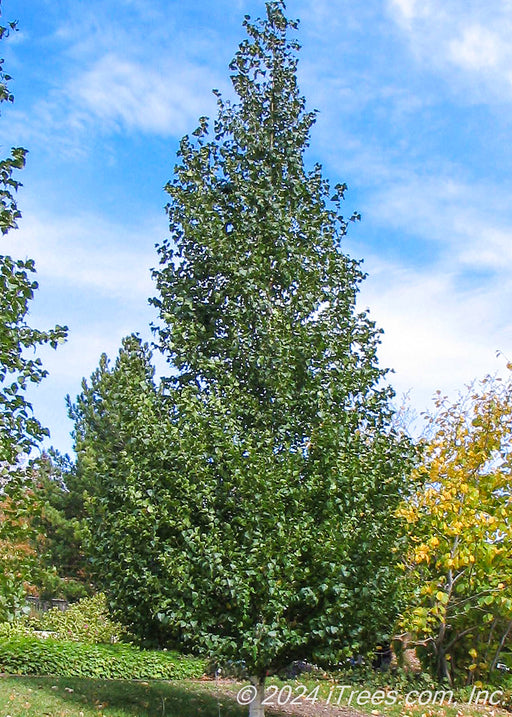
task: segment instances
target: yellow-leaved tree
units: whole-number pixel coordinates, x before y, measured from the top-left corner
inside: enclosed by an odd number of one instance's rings
[[[413,473],[413,490],[397,512],[408,526],[409,548],[403,564],[406,572],[406,606],[401,621],[402,627],[424,646],[425,655],[437,677],[442,680],[471,682],[495,669],[500,653],[512,635],[512,523],[511,519],[512,417],[512,378],[504,379],[488,377],[469,387],[465,395],[452,403],[438,393],[435,413],[427,415],[427,429],[420,463]]]

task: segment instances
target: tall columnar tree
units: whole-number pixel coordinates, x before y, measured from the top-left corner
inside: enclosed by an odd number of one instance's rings
[[[27,534],[26,523],[19,517],[27,507],[23,504],[26,497],[24,489],[19,487],[14,469],[21,454],[29,452],[48,431],[35,418],[25,392],[30,383],[38,384],[47,373],[43,368],[40,359],[34,356],[34,351],[39,345],[48,344],[54,347],[66,337],[66,328],[58,326],[47,332],[30,327],[27,322],[30,304],[37,286],[34,263],[31,259],[23,260],[0,254],[0,493],[2,497],[2,520],[0,524],[0,545],[23,545]],[[16,170],[23,168],[27,150],[13,147],[10,156],[0,161],[0,230],[2,237],[15,228],[21,215],[14,196],[21,183],[15,177]],[[0,601],[11,607],[7,610],[11,615],[22,592],[21,579],[25,574],[21,550],[18,568],[12,571],[0,555]],[[13,96],[8,87],[10,76],[4,72],[3,60],[0,60],[0,102],[13,102]],[[0,27],[0,41],[17,28],[15,22]],[[10,565],[15,551],[10,552]]]
[[[169,540],[161,559],[170,576],[159,601],[160,617],[171,633],[225,658],[242,659],[259,686],[267,673],[300,656],[333,663],[344,650],[362,649],[387,631],[392,620],[395,577],[393,551],[397,538],[397,524],[391,517],[400,495],[408,449],[390,427],[392,391],[382,381],[385,374],[376,361],[380,334],[366,313],[356,310],[356,294],[363,275],[359,263],[341,251],[348,223],[340,213],[346,187],[338,183],[332,191],[318,164],[307,172],[303,160],[315,114],[307,111],[297,86],[297,43],[288,38],[298,25],[285,17],[283,2],[268,2],[266,20],[253,23],[247,15],[244,24],[248,34],[230,66],[233,86],[239,101],[235,105],[218,97],[218,116],[212,124],[203,116],[192,136],[182,138],[174,178],[167,184],[170,237],[159,246],[160,266],[154,273],[159,294],[154,301],[160,312],[159,342],[178,373],[169,380],[169,393],[184,463],[180,476],[167,475],[163,486],[172,496],[177,516],[168,524]]]
[[[340,213],[346,185],[331,188],[318,165],[308,172],[303,161],[314,119],[297,89],[297,44],[288,37],[297,24],[286,19],[282,2],[269,2],[265,21],[244,21],[248,35],[231,63],[233,85],[239,100],[235,105],[218,96],[218,116],[212,124],[203,116],[192,136],[182,139],[174,179],[168,183],[170,236],[159,248],[160,268],[155,271],[160,343],[173,369],[157,401],[166,410],[153,423],[146,412],[155,395],[146,382],[103,367],[80,397],[74,411],[80,468],[97,477],[97,517],[92,525],[98,560],[110,582],[112,602],[142,636],[150,631],[168,641],[210,653],[219,660],[244,661],[258,693],[250,711],[262,715],[261,696],[266,675],[299,657],[332,664],[345,654],[371,646],[388,631],[394,615],[396,522],[393,518],[407,466],[409,447],[391,428],[390,390],[376,359],[380,334],[366,313],[356,310],[356,294],[364,273],[341,249],[348,223]]]

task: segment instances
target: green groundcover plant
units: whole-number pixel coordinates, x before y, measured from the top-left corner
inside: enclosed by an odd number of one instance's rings
[[[90,677],[108,679],[188,679],[198,678],[205,672],[205,662],[199,659],[183,656],[173,652],[140,650],[130,645],[95,645],[51,639],[44,639],[29,635],[16,635],[11,637],[0,637],[0,672],[21,675],[54,675],[68,677]]]

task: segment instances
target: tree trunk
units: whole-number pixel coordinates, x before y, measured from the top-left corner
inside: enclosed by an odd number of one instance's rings
[[[495,654],[489,671],[491,672],[495,669],[499,659],[500,654],[504,646],[508,636],[512,630],[512,619],[508,624],[507,628],[501,639]]]
[[[250,703],[249,712],[249,717],[264,717],[265,713],[265,709],[262,703],[265,697],[265,678],[253,677],[250,680],[256,689],[255,699]]]
[[[442,682],[446,680],[451,686],[452,680],[450,672],[446,658],[446,654],[443,648],[440,648],[438,652],[437,659],[437,673],[438,679]]]

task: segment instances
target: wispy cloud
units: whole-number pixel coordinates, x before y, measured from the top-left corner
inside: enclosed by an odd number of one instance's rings
[[[50,375],[41,385],[30,389],[29,395],[43,424],[52,427],[52,442],[65,450],[70,450],[71,444],[68,433],[72,425],[67,421],[64,397],[68,393],[73,397],[80,391],[80,378],[90,376],[104,351],[114,360],[124,335],[137,331],[147,340],[151,339],[149,324],[156,319],[156,313],[148,304],[148,297],[156,294],[149,267],[156,265],[157,257],[153,246],[162,236],[162,226],[147,221],[131,224],[109,220],[98,213],[50,214],[34,200],[27,202],[19,230],[2,239],[2,250],[16,256],[29,256],[36,261],[37,277],[40,287],[31,303],[29,325],[44,329],[57,323],[69,325],[68,341],[55,351],[46,346],[37,351]]]
[[[390,380],[399,394],[411,390],[414,406],[426,406],[435,390],[455,392],[475,378],[502,369],[504,363],[496,360],[496,351],[512,353],[512,322],[508,314],[495,309],[503,304],[505,296],[512,301],[512,282],[489,285],[485,288],[460,290],[456,274],[452,274],[449,267],[438,266],[429,270],[417,270],[400,263],[385,262],[371,254],[365,263],[370,275],[362,288],[360,303],[371,307],[371,315],[384,330],[380,355],[382,365],[394,367],[395,373]]]
[[[87,146],[99,135],[143,134],[177,138],[194,127],[198,116],[215,112],[215,99],[211,93],[212,87],[230,91],[224,67],[217,73],[215,63],[217,38],[204,34],[187,35],[179,20],[179,13],[165,10],[157,4],[151,7],[138,0],[123,0],[122,4],[92,0],[85,5],[66,4],[60,14],[49,8],[49,32],[36,40],[47,47],[46,66],[29,68],[36,81],[28,102],[16,104],[10,115],[8,143],[14,136],[17,142],[32,147],[45,147],[66,155],[82,157],[88,153]],[[27,35],[20,39],[19,47],[10,47],[10,63],[18,66],[18,75],[23,70],[21,59],[37,38]],[[123,12],[123,23],[111,23],[110,18],[119,12]]]
[[[103,297],[122,298],[128,302],[144,301],[153,289],[149,268],[157,262],[154,245],[162,237],[162,227],[147,222],[136,225],[126,225],[107,220],[99,214],[83,213],[67,216],[50,215],[34,206],[29,206],[18,230],[2,240],[2,250],[19,256],[21,247],[24,254],[36,260],[37,274],[43,283],[47,283],[53,287],[71,287],[77,291],[84,290],[95,292]],[[141,236],[144,240],[141,249]]]
[[[108,54],[101,58],[89,69],[68,83],[65,93],[73,109],[69,118],[89,116],[91,124],[99,120],[103,129],[113,129],[122,128],[156,133],[166,136],[179,136],[192,126],[199,116],[205,113],[205,99],[216,81],[211,72],[204,68],[177,61],[169,62],[164,66],[148,68],[141,63],[134,62],[114,54]],[[208,104],[213,107],[215,102],[211,98]]]
[[[512,33],[512,3],[494,0],[485,4],[456,0],[388,0],[389,13],[408,39],[410,50],[422,64],[443,73],[447,82],[455,86],[463,84],[466,101],[482,101],[484,96],[500,102],[512,100],[512,50],[510,46],[510,37]]]
[[[10,114],[9,139],[15,137],[18,143],[34,147],[49,147],[70,156],[82,156],[87,154],[87,145],[98,135],[137,132],[177,138],[194,127],[200,115],[215,113],[215,99],[210,90],[215,86],[222,88],[224,84],[209,71],[189,63],[170,61],[156,68],[147,68],[143,64],[109,53],[86,69],[77,71],[60,89],[53,90],[47,97],[36,100],[29,110],[14,109]]]
[[[471,268],[480,270],[487,269],[495,275],[512,272],[512,214],[509,208],[506,189],[489,183],[470,183],[457,179],[458,172],[455,166],[451,174],[445,170],[434,175],[409,172],[407,177],[391,176],[383,187],[373,192],[365,211],[378,223],[401,231],[403,235],[436,243],[435,256],[450,261],[451,269],[455,273]]]
[[[397,12],[398,17],[403,24],[408,24],[415,20],[421,19],[431,18],[436,12],[435,0],[390,0],[390,5],[393,10]]]
[[[460,29],[461,34],[449,43],[449,57],[454,63],[470,70],[478,71],[497,67],[504,64],[508,58],[510,62],[509,49],[509,43],[505,44],[502,36],[479,24],[474,24]]]

